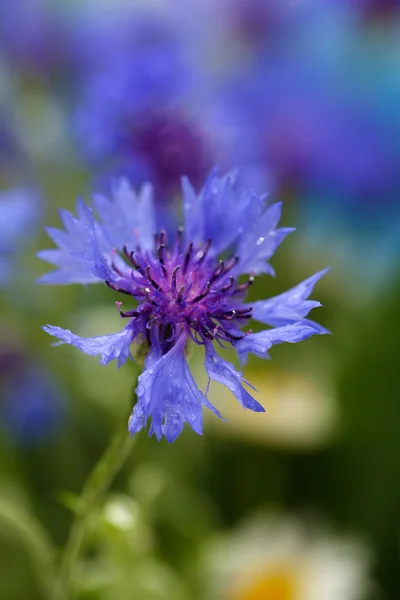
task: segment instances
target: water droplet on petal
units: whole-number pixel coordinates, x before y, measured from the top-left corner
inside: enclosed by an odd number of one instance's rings
[[[257,240],[256,245],[260,246],[265,240],[265,237],[261,237]]]

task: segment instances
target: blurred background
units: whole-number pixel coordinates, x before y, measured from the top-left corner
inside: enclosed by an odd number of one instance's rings
[[[251,300],[278,294],[328,265],[333,268],[312,293],[324,305],[312,315],[335,335],[315,337],[299,345],[273,349],[269,363],[253,359],[244,374],[257,388],[266,414],[244,413],[228,392],[212,388],[211,395],[228,422],[207,416],[203,438],[186,431],[171,446],[139,434],[133,453],[103,504],[91,517],[88,548],[78,567],[78,598],[88,600],[392,600],[400,597],[400,410],[398,376],[400,316],[400,2],[396,0],[16,0],[0,3],[0,597],[6,600],[44,599],[49,555],[63,546],[84,480],[111,437],[132,397],[134,365],[104,367],[71,347],[54,348],[41,326],[48,323],[70,328],[81,336],[108,333],[120,327],[112,293],[104,286],[39,286],[34,281],[48,270],[35,253],[50,246],[44,226],[60,226],[58,208],[72,209],[78,195],[89,201],[92,190],[106,189],[112,179],[124,173],[136,186],[149,179],[156,187],[158,208],[168,218],[176,209],[181,174],[187,174],[197,189],[215,164],[223,171],[237,168],[244,183],[285,202],[283,223],[297,228],[274,257],[275,278],[263,277],[251,289]],[[200,356],[192,361],[200,385],[205,385]]]

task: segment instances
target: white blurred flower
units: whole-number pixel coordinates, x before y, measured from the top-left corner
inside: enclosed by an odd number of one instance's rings
[[[368,576],[369,554],[365,547],[353,540],[336,538],[324,530],[297,520],[283,519],[266,515],[258,515],[247,522],[232,535],[218,542],[208,550],[206,557],[206,565],[211,574],[208,598],[223,600],[358,600],[363,598],[370,585]]]

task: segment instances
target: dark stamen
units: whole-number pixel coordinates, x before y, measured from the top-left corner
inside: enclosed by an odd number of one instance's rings
[[[244,283],[238,286],[236,290],[238,292],[242,292],[247,290],[254,282],[254,276],[250,276],[247,282]]]
[[[224,270],[224,261],[220,260],[218,266],[214,272],[214,273],[210,279],[211,283],[218,279]]]
[[[113,283],[109,281],[105,281],[105,282],[107,286],[115,291],[128,295],[132,296],[133,294],[129,291],[124,289]]]
[[[164,258],[163,253],[166,247],[165,244],[160,244],[158,247],[157,251],[159,260],[162,266],[163,264],[164,266]]]
[[[177,271],[179,270],[181,265],[177,265],[174,269],[172,275],[172,291],[175,296],[177,295],[177,291],[176,280]]]
[[[149,284],[150,283],[158,292],[161,288],[157,282],[155,282],[151,276],[150,271],[150,266],[149,264],[146,268],[145,273],[146,278]]]
[[[228,331],[220,328],[219,331],[221,332],[228,338],[235,341],[239,341],[239,340],[243,339],[244,335],[240,336],[236,336],[232,334]]]
[[[198,261],[198,265],[202,265],[201,264],[205,258],[210,248],[212,241],[213,240],[209,239],[208,240],[204,248],[204,250],[198,252],[197,255],[199,259]]]
[[[234,284],[235,280],[234,277],[230,276],[230,280],[225,286],[218,290],[218,292],[222,292],[222,293],[226,292],[230,290]]]
[[[236,256],[232,258],[231,262],[226,265],[224,270],[224,274],[227,274],[238,262],[240,257]]]
[[[199,301],[209,294],[211,288],[211,284],[210,281],[207,281],[206,286],[206,288],[204,292],[193,299],[192,298],[191,303],[195,303]]]
[[[253,307],[249,307],[247,308],[236,310],[236,311],[238,318],[242,315],[244,315],[250,313],[250,315],[253,311]]]
[[[126,257],[133,266],[137,269],[139,273],[145,277],[145,273],[141,266],[140,265],[136,260],[134,257],[134,251],[129,252],[126,246],[123,246],[123,251]]]
[[[125,312],[120,310],[119,312],[120,316],[124,318],[128,318],[135,317],[140,315],[140,312],[139,312],[135,310]]]
[[[185,257],[183,269],[183,274],[185,274],[190,260],[193,248],[193,242],[190,242]]]

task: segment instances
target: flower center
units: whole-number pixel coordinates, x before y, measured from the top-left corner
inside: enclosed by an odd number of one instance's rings
[[[294,600],[299,595],[299,583],[297,573],[286,570],[279,570],[263,575],[259,574],[257,578],[239,590],[235,590],[232,596],[232,600]]]
[[[143,317],[149,330],[153,324],[172,328],[172,336],[185,329],[197,343],[215,339],[229,341],[241,339],[243,335],[239,329],[251,318],[252,308],[243,304],[248,287],[253,283],[254,278],[250,277],[247,282],[240,285],[232,274],[234,268],[238,261],[238,257],[234,256],[226,260],[220,260],[210,257],[211,240],[207,241],[203,247],[196,248],[192,242],[183,248],[183,229],[179,228],[174,245],[169,247],[165,231],[155,236],[155,251],[142,251],[139,247],[133,252],[124,247],[123,252],[126,261],[123,266],[113,263],[113,270],[122,278],[117,284],[106,282],[108,286],[115,290],[129,295],[137,299],[139,303],[138,309],[128,312],[119,311],[122,317]]]

